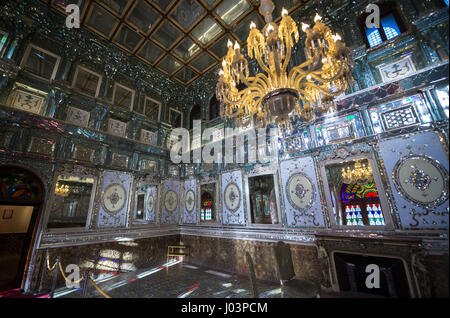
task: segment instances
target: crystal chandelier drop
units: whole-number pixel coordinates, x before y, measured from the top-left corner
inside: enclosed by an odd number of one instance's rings
[[[350,166],[343,168],[341,173],[342,177],[342,181],[347,184],[356,184],[362,186],[366,185],[373,182],[373,178],[372,169],[370,164],[363,164],[359,161],[357,161],[352,169]]]
[[[314,20],[316,24],[312,28],[306,24],[302,24],[302,30],[306,33],[305,48],[307,61],[288,70],[291,55],[294,44],[298,42],[300,37],[297,25],[289,15],[287,10],[283,9],[281,21],[279,25],[272,22],[272,13],[274,9],[274,5],[271,0],[262,0],[259,11],[265,18],[266,24],[261,33],[257,28],[254,22],[250,23],[250,32],[247,42],[248,54],[251,59],[255,58],[261,68],[267,74],[259,73],[252,78],[249,73],[248,60],[241,54],[239,44],[228,42],[228,52],[222,63],[222,68],[219,73],[220,77],[216,87],[216,95],[221,104],[221,116],[227,118],[237,118],[243,124],[247,124],[249,120],[254,119],[257,126],[261,126],[270,123],[282,125],[290,123],[290,117],[297,115],[304,121],[308,122],[315,118],[315,113],[325,113],[334,108],[334,98],[344,93],[352,82],[351,70],[354,62],[350,56],[350,51],[342,41],[340,36],[334,33],[321,21],[321,17],[317,14]]]

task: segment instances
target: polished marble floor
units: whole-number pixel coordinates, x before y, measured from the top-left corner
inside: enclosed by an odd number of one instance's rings
[[[112,298],[247,298],[252,297],[252,290],[250,281],[248,276],[234,275],[222,271],[185,263],[178,260],[174,260],[162,265],[130,272],[113,274],[104,273],[94,279],[98,286]],[[280,285],[264,281],[258,281],[259,298],[277,298],[281,296]],[[55,298],[78,298],[83,296],[83,284],[81,283],[79,289],[60,288],[55,291]],[[100,298],[104,297],[89,283],[86,294],[86,298]]]

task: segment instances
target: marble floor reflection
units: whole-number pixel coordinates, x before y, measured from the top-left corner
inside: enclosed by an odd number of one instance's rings
[[[125,273],[103,273],[94,279],[97,285],[106,293],[113,298],[247,298],[252,297],[252,290],[250,281],[248,276],[230,274],[225,272],[201,266],[189,264],[178,260],[174,260],[162,265]],[[279,298],[281,293],[279,284],[263,281],[258,281],[259,298]],[[78,289],[59,288],[55,292],[55,298],[80,298],[83,294],[83,282]],[[86,294],[86,298],[100,298],[104,297],[89,283]]]

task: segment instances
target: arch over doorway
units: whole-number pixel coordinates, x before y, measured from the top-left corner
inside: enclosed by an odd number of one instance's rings
[[[0,291],[10,289],[23,287],[22,286],[26,279],[26,270],[29,266],[34,241],[37,235],[37,229],[43,208],[45,196],[45,188],[40,178],[33,172],[23,167],[10,165],[0,165]]]

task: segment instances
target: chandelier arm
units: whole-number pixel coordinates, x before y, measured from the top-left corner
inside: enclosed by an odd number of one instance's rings
[[[290,83],[294,83],[296,81],[297,75],[303,76],[305,77],[311,73],[311,72],[303,69],[308,66],[312,63],[312,60],[307,60],[309,61],[306,61],[300,65],[295,67],[290,71],[289,76],[289,81]]]
[[[262,55],[258,54],[255,53],[255,57],[260,67],[268,74],[270,74],[270,70],[267,66],[267,65],[263,63],[262,59]]]
[[[292,48],[291,45],[286,44],[287,49],[286,53],[286,57],[284,62],[282,66],[282,72],[285,73],[286,73],[287,68],[289,63],[291,59]]]
[[[337,72],[335,76],[329,79],[326,79],[321,76],[317,76],[316,73],[319,74],[323,74],[323,71],[319,72],[312,72],[310,75],[316,80],[323,83],[328,82],[334,81],[336,80],[343,75],[344,66],[343,64],[345,63],[341,63],[339,71]]]
[[[345,89],[341,89],[335,92],[332,92],[321,86],[311,83],[306,83],[305,82],[304,87],[311,88],[318,90],[324,94],[329,96],[333,96],[335,97],[341,95],[344,91],[345,93]]]
[[[244,78],[243,81],[243,83],[248,87],[246,88],[258,87],[258,89],[263,90],[264,90],[264,84],[268,85],[265,83],[259,83],[258,78],[254,77],[249,77],[248,79]]]
[[[268,90],[270,86],[270,82],[269,78],[265,75],[260,73],[260,74],[257,75],[255,79],[255,84],[260,85],[261,90]]]

